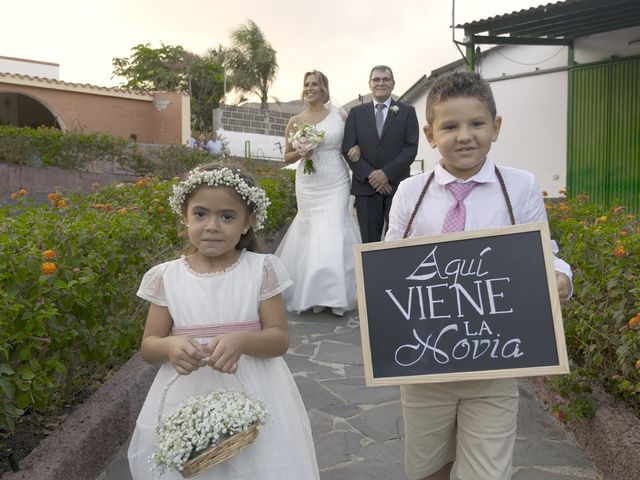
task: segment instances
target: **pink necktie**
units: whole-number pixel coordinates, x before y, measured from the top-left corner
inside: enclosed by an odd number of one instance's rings
[[[464,231],[466,218],[466,209],[463,202],[466,197],[478,184],[475,182],[462,183],[456,182],[452,182],[446,185],[446,187],[452,194],[457,202],[450,207],[445,218],[442,231],[444,233],[451,232]]]

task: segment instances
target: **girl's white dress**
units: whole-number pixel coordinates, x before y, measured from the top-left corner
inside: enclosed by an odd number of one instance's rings
[[[270,413],[267,424],[260,429],[257,439],[248,447],[230,459],[194,477],[204,480],[318,480],[319,476],[308,416],[294,380],[282,357],[262,359],[245,355],[240,358],[237,376],[220,373],[208,367],[201,368],[187,376],[182,376],[168,388],[163,414],[168,415],[190,396],[207,394],[220,388],[241,389],[238,377],[248,393],[264,402]],[[146,272],[137,295],[155,304],[168,307],[176,328],[208,324],[251,323],[259,321],[258,307],[261,301],[280,293],[292,284],[288,274],[277,257],[243,251],[237,262],[225,271],[208,274],[197,273],[192,270],[184,257],[155,266]],[[154,450],[159,403],[162,391],[177,371],[168,363],[161,366],[151,387],[138,418],[128,452],[131,473],[134,480],[158,478],[157,473],[151,473],[149,458]],[[179,472],[171,471],[164,477],[168,480],[183,480]],[[197,338],[205,344],[211,338]]]
[[[337,109],[332,108],[327,117],[316,125],[317,129],[325,132],[324,140],[314,151],[312,157],[316,173],[309,174],[303,173],[304,161],[299,162],[296,175],[296,196],[298,212],[275,254],[281,259],[294,282],[293,286],[284,293],[285,303],[288,311],[300,312],[315,306],[331,307],[347,311],[355,309],[355,270],[352,246],[362,241],[356,223],[349,209],[350,191],[350,177],[349,168],[342,157],[341,150],[345,123]]]

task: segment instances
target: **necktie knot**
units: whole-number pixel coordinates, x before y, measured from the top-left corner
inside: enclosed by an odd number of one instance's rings
[[[471,191],[477,186],[477,182],[458,183],[460,182],[452,182],[446,185],[446,187],[453,195],[457,202],[462,202]]]
[[[381,111],[385,108],[386,108],[386,104],[376,104],[376,110],[377,108],[380,112]]]

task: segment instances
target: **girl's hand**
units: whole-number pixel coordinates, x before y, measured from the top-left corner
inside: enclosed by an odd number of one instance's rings
[[[182,336],[171,336],[166,338],[168,345],[168,354],[169,360],[179,374],[183,375],[187,375],[201,367],[204,366],[202,362],[204,355],[201,345],[191,338]]]
[[[212,368],[223,373],[235,373],[238,367],[237,364],[243,352],[244,342],[244,335],[241,333],[231,333],[217,336],[211,340],[206,349],[209,355],[207,362]]]

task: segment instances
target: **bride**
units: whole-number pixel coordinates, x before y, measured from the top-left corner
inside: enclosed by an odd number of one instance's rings
[[[311,308],[316,313],[328,308],[336,315],[340,316],[355,308],[355,275],[352,245],[360,242],[360,235],[349,209],[350,189],[349,169],[341,155],[341,149],[345,120],[343,113],[329,103],[329,89],[327,76],[315,70],[305,74],[302,98],[306,102],[303,111],[291,118],[285,130],[285,164],[291,164],[300,161],[296,173],[296,195],[298,212],[276,252],[285,265],[293,281],[293,285],[283,293],[287,310],[300,313]],[[299,147],[297,151],[291,144],[291,135],[304,124],[314,125],[317,131],[324,132],[324,139],[312,151],[306,151]],[[305,159],[311,159],[315,172],[305,173]]]

